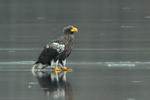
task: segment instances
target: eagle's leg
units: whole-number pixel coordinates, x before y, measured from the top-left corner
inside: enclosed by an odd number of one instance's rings
[[[57,65],[58,65],[58,61],[54,61],[55,68],[55,72],[61,72],[61,68],[60,70]]]
[[[66,60],[63,60],[62,62],[63,70],[66,71],[67,69],[66,64]]]
[[[62,66],[63,67],[62,70],[65,71],[71,72],[73,70],[71,69],[66,67],[66,58],[65,60],[61,60],[60,63]]]

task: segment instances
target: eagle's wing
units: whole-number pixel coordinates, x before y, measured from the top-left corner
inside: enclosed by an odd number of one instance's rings
[[[65,49],[65,43],[64,45],[63,41],[57,40],[50,42],[44,47],[47,48],[51,48],[57,50],[58,53],[62,53]]]
[[[53,60],[65,50],[65,45],[63,41],[61,40],[56,40],[51,42],[50,42],[45,46],[40,55],[37,62],[35,63],[39,63],[46,64],[50,65],[51,60]]]

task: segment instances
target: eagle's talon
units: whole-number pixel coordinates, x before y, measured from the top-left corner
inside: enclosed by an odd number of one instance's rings
[[[63,71],[67,71],[68,68],[64,66],[63,69]]]
[[[67,70],[68,72],[72,72],[72,69],[68,68]]]
[[[63,71],[68,72],[72,72],[72,69],[65,67],[63,67]]]
[[[63,70],[59,69],[56,65],[55,70],[55,72],[61,72]]]

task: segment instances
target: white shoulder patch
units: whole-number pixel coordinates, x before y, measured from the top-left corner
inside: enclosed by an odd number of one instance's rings
[[[60,44],[55,42],[53,44],[52,42],[52,47],[57,50],[57,52],[61,53],[62,52],[64,51],[65,47],[65,45],[64,44]]]
[[[46,47],[47,48],[51,47],[47,44]]]

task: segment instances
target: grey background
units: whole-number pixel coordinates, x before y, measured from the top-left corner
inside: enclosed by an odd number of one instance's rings
[[[114,60],[129,61],[131,60],[136,61],[149,61],[149,55],[150,37],[149,33],[150,29],[149,27],[150,21],[150,9],[148,0],[141,1],[137,0],[117,0],[113,1],[109,0],[74,0],[0,0],[0,14],[1,12],[0,21],[0,48],[7,48],[9,51],[9,48],[31,48],[36,51],[28,51],[25,55],[16,53],[14,60],[33,60],[39,53],[44,45],[50,41],[57,38],[58,36],[62,34],[62,28],[67,25],[73,25],[79,28],[79,33],[76,34],[75,49],[76,50],[72,55],[73,57],[76,52],[81,52],[81,50],[95,50],[95,52],[82,52],[80,55],[76,54],[73,60],[77,61],[76,56],[77,57],[83,58],[83,61],[90,61],[94,58],[89,59],[85,59],[89,57],[93,57],[99,61],[110,61]],[[0,59],[11,60],[10,58],[14,55],[4,55],[1,53]],[[98,52],[96,55],[95,53],[98,48]],[[11,56],[7,58],[6,56]],[[97,56],[97,58],[94,57]]]
[[[63,34],[62,31],[63,27],[67,25],[73,25],[79,28],[79,32],[75,34],[75,44],[74,49],[70,57],[69,56],[67,67],[73,68],[73,72],[69,73],[67,79],[72,88],[73,100],[114,100],[149,100],[150,90],[149,86],[150,82],[149,70],[150,50],[150,4],[150,0],[0,0],[0,80],[0,99],[3,100],[51,100],[43,91],[39,85],[37,80],[30,72],[32,65],[37,58],[42,48],[45,44]],[[62,98],[57,100],[63,100]]]

